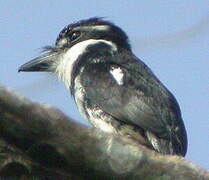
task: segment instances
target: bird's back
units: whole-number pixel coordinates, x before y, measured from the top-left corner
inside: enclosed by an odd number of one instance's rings
[[[85,99],[83,103],[77,103],[78,107],[85,116],[93,125],[106,130],[129,136],[135,139],[143,137],[146,145],[161,153],[168,154],[178,154],[184,156],[186,152],[187,142],[185,128],[181,116],[179,105],[174,97],[162,84],[145,64],[134,56],[133,54],[121,51],[113,56],[107,53],[105,58],[104,53],[101,52],[96,55],[89,59],[89,63],[84,63],[85,60],[81,60],[83,63],[82,69],[77,77],[79,77],[79,81],[75,82],[76,88],[81,90]],[[76,83],[80,82],[80,87]],[[102,57],[98,58],[102,53]],[[75,98],[79,96],[76,94]],[[86,107],[80,107],[84,105]]]

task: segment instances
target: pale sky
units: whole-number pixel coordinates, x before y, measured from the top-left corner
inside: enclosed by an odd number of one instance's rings
[[[177,99],[180,105],[183,117],[187,130],[189,143],[188,152],[185,158],[203,167],[209,169],[209,64],[209,0],[203,0],[199,1],[193,0],[175,0],[171,1],[157,0],[153,1],[149,0],[143,1],[134,0],[130,1],[121,0],[115,1],[110,0],[102,1],[91,0],[87,1],[80,0],[74,1],[67,0],[51,1],[53,0],[45,1],[40,0],[32,1],[19,0],[19,1],[8,0],[1,3],[0,10],[0,54],[1,58],[0,65],[0,83],[14,89],[19,93],[35,101],[50,104],[61,109],[67,114],[82,123],[86,123],[79,114],[68,90],[54,76],[43,73],[17,73],[17,70],[20,65],[39,55],[40,48],[46,45],[53,45],[58,34],[64,26],[78,20],[95,16],[104,17],[108,20],[110,20],[125,30],[130,38],[134,53],[147,64],[174,95]]]

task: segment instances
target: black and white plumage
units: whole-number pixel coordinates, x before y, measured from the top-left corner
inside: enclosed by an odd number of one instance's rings
[[[65,27],[60,33],[57,39],[54,47],[47,47],[47,52],[39,57],[21,66],[18,71],[42,71],[55,72],[64,82],[69,89],[74,98],[80,112],[93,126],[107,132],[123,135],[128,137],[158,152],[165,154],[175,154],[185,156],[187,148],[187,138],[185,128],[181,116],[179,105],[174,97],[145,64],[132,53],[127,35],[118,27],[111,23],[100,18],[90,18],[92,19],[83,20]]]

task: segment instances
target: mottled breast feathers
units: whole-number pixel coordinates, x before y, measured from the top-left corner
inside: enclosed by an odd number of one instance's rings
[[[105,112],[112,116],[119,121],[144,129],[144,135],[156,150],[163,153],[180,154],[184,155],[186,151],[186,139],[184,139],[184,126],[182,122],[180,110],[178,105],[175,99],[172,95],[159,81],[152,73],[150,69],[142,62],[138,63],[139,59],[132,55],[127,56],[127,53],[119,55],[115,54],[113,56],[109,55],[98,60],[96,56],[83,66],[82,73],[79,74],[81,83],[85,90],[86,98],[99,107]],[[117,58],[122,58],[122,60]]]

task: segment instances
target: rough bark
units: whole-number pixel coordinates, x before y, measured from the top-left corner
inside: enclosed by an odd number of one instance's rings
[[[96,129],[82,126],[66,116],[60,110],[46,105],[35,103],[1,86],[0,89],[0,177],[16,179],[51,179],[49,180],[58,179],[64,180],[73,179],[132,179],[155,180],[209,180],[209,172],[195,165],[181,157],[176,156],[162,155],[150,150],[123,137],[115,136],[99,131]]]

